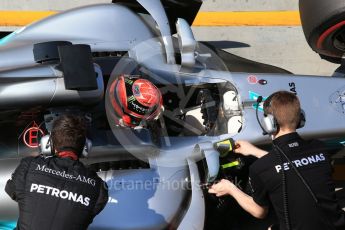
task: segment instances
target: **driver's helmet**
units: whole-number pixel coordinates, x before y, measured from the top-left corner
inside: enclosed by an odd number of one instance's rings
[[[115,81],[111,83],[109,90],[109,96],[111,105],[113,109],[114,115],[115,113],[114,120],[117,125],[128,127],[133,127],[142,126],[143,121],[148,121],[156,119],[160,114],[162,110],[162,97],[161,93],[157,87],[152,83],[148,80],[137,77],[139,76],[134,76],[120,75]]]

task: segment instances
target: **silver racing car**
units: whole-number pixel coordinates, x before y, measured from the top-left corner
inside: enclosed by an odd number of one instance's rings
[[[245,188],[247,160],[219,149],[217,143],[222,143],[231,147],[233,139],[244,139],[263,146],[269,143],[269,138],[263,134],[258,121],[263,115],[261,98],[264,99],[277,90],[288,90],[298,95],[306,115],[306,126],[299,131],[305,138],[324,138],[335,151],[345,143],[345,80],[342,66],[335,72],[336,77],[320,76],[296,76],[280,68],[247,60],[225,52],[207,43],[196,42],[191,29],[191,25],[201,5],[201,0],[115,0],[111,3],[87,6],[59,13],[18,30],[0,40],[0,161],[0,226],[14,227],[18,216],[17,204],[4,193],[4,186],[22,157],[46,152],[44,138],[50,131],[53,120],[65,112],[83,115],[88,120],[88,138],[92,143],[83,162],[96,170],[109,186],[109,201],[104,210],[95,219],[89,229],[203,229],[210,218],[207,214],[210,205],[222,208],[227,201],[209,196],[204,188],[219,177],[240,178],[240,185]],[[152,125],[134,129],[115,126],[109,113],[108,84],[122,74],[133,74],[149,80],[157,86],[163,95],[164,112]],[[344,31],[339,23],[345,18],[345,12],[336,16],[328,14],[318,18],[309,11],[316,12],[322,1],[303,0],[301,4],[301,13],[308,41],[322,57],[341,64],[345,47],[342,38]],[[327,3],[327,11],[332,12],[344,3],[340,0]]]

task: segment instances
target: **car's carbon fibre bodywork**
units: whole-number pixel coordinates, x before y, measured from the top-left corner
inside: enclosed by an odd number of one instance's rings
[[[2,129],[0,147],[1,154],[0,163],[0,223],[17,220],[17,206],[4,192],[5,183],[21,158],[38,152],[38,148],[29,148],[25,141],[30,127],[41,128],[43,133],[49,132],[53,118],[65,112],[79,113],[90,119],[88,137],[93,143],[93,148],[88,157],[84,162],[99,171],[99,175],[108,182],[110,199],[105,209],[94,221],[89,229],[203,229],[205,218],[204,194],[199,184],[213,181],[217,177],[219,168],[219,154],[214,148],[214,143],[230,138],[245,139],[258,144],[267,144],[270,138],[263,136],[255,115],[255,106],[258,96],[266,97],[276,90],[286,90],[298,94],[308,122],[300,134],[308,138],[321,137],[329,139],[343,136],[345,129],[345,79],[319,76],[295,76],[281,69],[237,58],[233,58],[219,50],[214,51],[201,44],[196,48],[197,53],[207,52],[206,58],[199,54],[195,67],[187,68],[181,62],[177,44],[179,38],[169,36],[175,26],[175,16],[166,15],[163,7],[158,6],[145,10],[151,14],[141,14],[130,9],[128,5],[115,3],[87,6],[58,14],[14,32],[0,41],[0,125]],[[158,132],[148,128],[136,130],[113,128],[107,119],[106,84],[120,74],[131,74],[132,71],[154,82],[162,92],[165,107]],[[86,44],[91,47],[98,89],[94,90],[66,90],[64,74],[59,62],[37,64],[32,53],[34,44],[48,41],[68,41],[74,44]],[[206,116],[201,119],[188,112],[203,109]],[[144,7],[158,0],[142,0],[138,3]],[[199,121],[199,128],[187,118]],[[233,69],[244,73],[232,73],[226,70]],[[236,60],[240,64],[233,66],[232,60]],[[246,65],[253,69],[247,74]],[[168,22],[156,22],[159,18]],[[258,113],[262,116],[261,107]]]

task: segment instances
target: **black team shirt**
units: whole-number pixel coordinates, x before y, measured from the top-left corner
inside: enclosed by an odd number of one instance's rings
[[[93,220],[93,218],[106,206],[108,199],[108,191],[105,182],[93,171],[84,166],[80,161],[67,158],[38,156],[23,158],[11,178],[7,183],[5,190],[13,200],[17,201],[19,205],[20,215],[17,226],[18,230],[85,230]]]
[[[273,150],[263,157],[254,162],[250,167],[249,172],[254,201],[261,206],[268,206],[272,205],[277,215],[281,230],[285,229],[284,213],[281,170],[285,169],[287,187],[289,216],[290,220],[290,226],[292,230],[314,230],[345,229],[345,215],[337,202],[335,194],[335,187],[331,177],[332,171],[328,154],[323,142],[317,140],[305,141],[296,133],[291,133],[279,137],[273,142],[281,148],[297,168],[311,188],[318,200],[318,204],[316,204],[311,195],[294,170],[282,155],[283,165],[282,165],[275,151]]]

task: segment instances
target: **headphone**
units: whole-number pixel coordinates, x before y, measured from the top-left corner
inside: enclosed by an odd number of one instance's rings
[[[51,136],[48,134],[41,138],[39,146],[40,148],[40,153],[43,155],[55,155],[54,148]],[[82,153],[79,155],[85,158],[87,158],[92,147],[92,141],[87,138],[85,140],[85,145],[84,145]],[[64,147],[61,149],[67,150],[71,150],[71,148],[69,147]]]
[[[270,135],[274,134],[278,131],[279,127],[279,125],[276,118],[275,118],[274,114],[268,114],[264,113],[264,117],[261,120],[261,124],[263,131],[264,129],[264,134],[268,134]],[[300,109],[300,116],[298,124],[296,128],[297,129],[305,127],[306,119],[305,113],[303,109]],[[269,108],[271,105],[271,101],[273,97],[276,93],[274,93],[268,97],[265,101],[264,103],[264,107]]]

